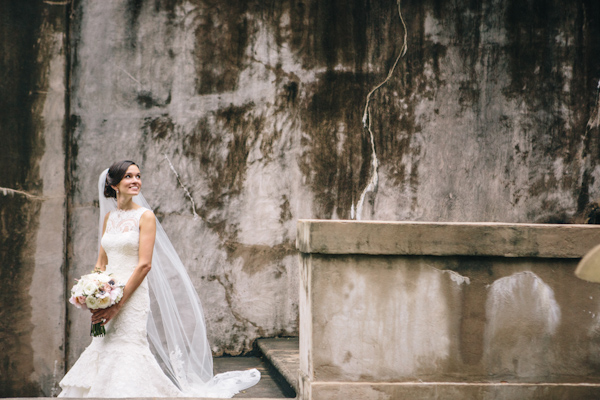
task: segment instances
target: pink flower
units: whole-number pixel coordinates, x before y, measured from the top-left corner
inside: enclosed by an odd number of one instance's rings
[[[69,300],[70,303],[74,305],[78,308],[87,308],[86,303],[86,297],[84,296],[71,296]]]
[[[110,293],[111,300],[115,303],[119,301],[122,297],[123,293],[123,291],[122,287],[117,286],[112,289]]]

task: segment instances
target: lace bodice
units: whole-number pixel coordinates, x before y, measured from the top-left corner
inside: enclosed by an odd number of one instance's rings
[[[137,265],[139,258],[139,222],[142,214],[149,209],[140,206],[140,208],[131,210],[118,210],[112,211],[109,215],[105,232],[102,238],[101,243],[108,257],[108,263],[106,270],[122,281],[126,281],[129,277]]]
[[[138,264],[139,258],[139,222],[142,214],[149,210],[143,207],[132,210],[114,210],[109,215],[105,232],[102,238],[101,243],[108,257],[108,263],[105,270],[110,273],[120,282],[125,284]],[[136,341],[142,344],[147,344],[146,329],[147,313],[149,309],[149,291],[147,279],[144,279],[119,313],[115,319],[108,324],[107,339],[112,340],[119,337],[119,340]]]

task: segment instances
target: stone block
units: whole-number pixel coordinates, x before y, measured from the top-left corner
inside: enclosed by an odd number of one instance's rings
[[[298,222],[298,247],[300,251],[300,345],[301,391],[304,399],[349,398],[374,399],[410,397],[436,393],[434,398],[542,398],[560,393],[600,393],[600,359],[597,355],[600,344],[600,286],[577,279],[573,273],[580,257],[600,240],[600,227],[515,224],[403,223],[302,220]]]
[[[520,224],[471,222],[414,222],[315,220],[301,220],[297,226],[297,248],[304,253],[331,254],[408,255],[429,255],[438,256],[451,255],[552,258],[580,258],[592,248],[600,242],[600,231],[595,225]]]

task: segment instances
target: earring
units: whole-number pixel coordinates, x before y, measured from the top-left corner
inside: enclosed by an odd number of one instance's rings
[[[117,189],[116,188],[116,193],[119,194],[119,190]]]

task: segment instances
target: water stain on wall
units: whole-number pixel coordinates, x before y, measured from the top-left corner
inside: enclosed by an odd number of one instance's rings
[[[328,219],[335,215],[339,218],[349,219],[351,205],[357,202],[363,187],[369,178],[371,151],[368,135],[362,130],[362,108],[368,89],[369,75],[331,71],[321,76],[316,84],[308,89],[312,94],[303,117],[308,136],[303,143],[303,155],[299,163],[302,171],[315,194],[316,202],[315,217]]]
[[[541,367],[546,365],[549,371],[554,360],[552,352],[554,335],[561,321],[561,309],[555,299],[553,289],[533,272],[524,271],[497,280],[490,286],[486,306],[487,321],[484,336],[484,360],[488,373],[496,375],[512,374],[525,377],[548,374]]]
[[[196,70],[196,89],[198,94],[206,94],[233,91],[238,85],[238,73],[248,61],[245,52],[250,36],[255,33],[251,31],[252,23],[248,18],[260,17],[253,12],[260,7],[260,3],[254,2],[224,1],[203,1],[203,13],[193,16],[200,20],[195,32],[197,49],[194,53]]]
[[[23,5],[16,2],[1,2],[0,7],[0,49],[3,55],[3,61],[0,65],[0,90],[3,94],[0,98],[0,141],[3,145],[0,167],[3,171],[0,178],[0,278],[4,283],[0,299],[0,347],[2,351],[0,358],[0,397],[34,397],[41,393],[40,382],[29,381],[34,371],[34,352],[31,344],[33,327],[31,302],[42,299],[32,299],[29,293],[35,266],[35,248],[42,195],[43,183],[40,178],[39,163],[44,151],[43,122],[41,115],[48,82],[44,74],[52,54],[48,54],[47,41],[40,39],[54,32],[62,16],[41,3]]]
[[[38,201],[26,199],[21,196],[2,195],[0,189],[0,250],[0,261],[4,267],[0,269],[0,278],[5,284],[0,295],[0,301],[2,305],[0,313],[0,342],[3,350],[0,359],[0,396],[5,397],[33,397],[38,396],[41,390],[38,382],[33,382],[23,378],[31,376],[34,370],[33,360],[34,356],[31,341],[31,335],[33,328],[33,322],[31,318],[31,299],[28,289],[32,279],[35,262],[34,257],[35,250],[31,247],[35,241],[40,205]]]

